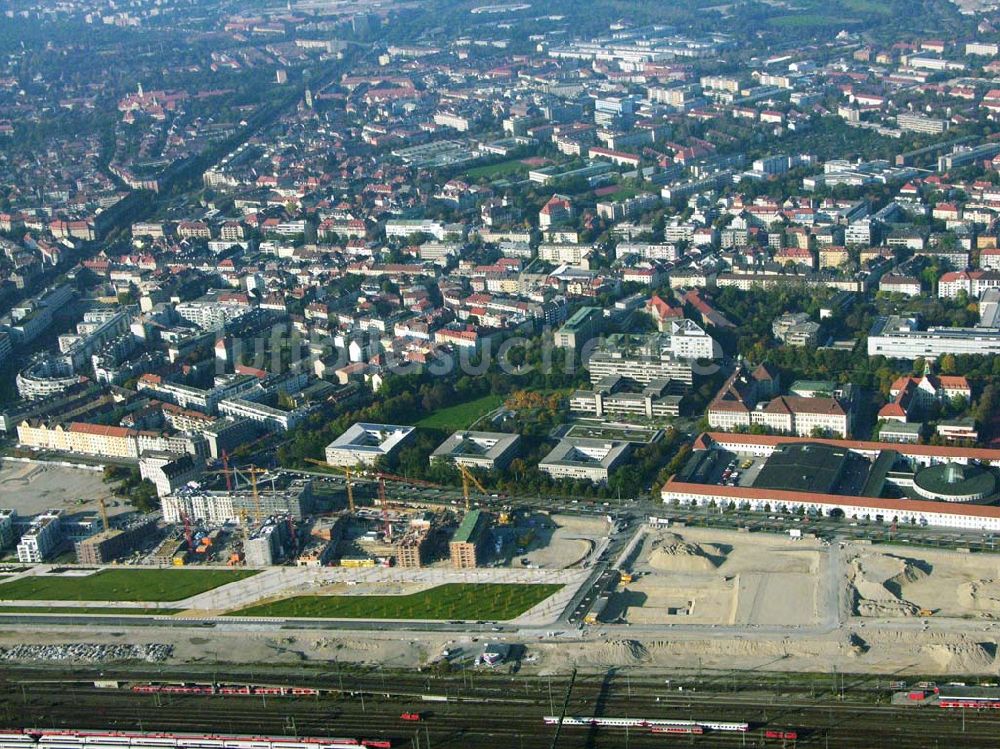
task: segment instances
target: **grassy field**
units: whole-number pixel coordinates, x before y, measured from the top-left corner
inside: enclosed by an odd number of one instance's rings
[[[886,5],[879,0],[843,0],[843,5],[852,11],[887,16],[891,16],[894,10],[890,7],[886,7]]]
[[[469,402],[438,410],[421,420],[417,422],[416,426],[421,427],[453,431],[467,428],[479,418],[500,406],[503,401],[502,396],[491,394]]]
[[[83,606],[76,607],[66,606],[8,606],[0,605],[0,614],[66,614],[127,616],[150,615],[161,616],[172,615],[180,612],[185,609],[169,608],[147,609],[136,607],[105,607]]]
[[[363,619],[484,620],[506,620],[514,618],[558,591],[563,586],[556,584],[483,584],[454,583],[440,586],[414,594],[394,596],[298,596],[254,606],[231,612],[232,616]]]
[[[101,571],[88,576],[42,575],[21,578],[9,583],[0,584],[0,600],[93,601],[120,601],[165,602],[180,600],[256,574],[255,570],[217,570],[124,569]]]
[[[768,19],[768,23],[773,26],[782,28],[797,29],[843,25],[857,24],[860,20],[822,14],[804,14],[800,15],[786,15],[776,16]]]
[[[465,174],[466,177],[473,180],[482,178],[489,179],[496,179],[509,176],[521,172],[527,172],[530,168],[519,159],[510,160],[471,168]]]

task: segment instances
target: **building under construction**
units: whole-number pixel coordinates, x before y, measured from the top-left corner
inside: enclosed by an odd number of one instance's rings
[[[346,531],[349,521],[348,515],[340,515],[332,523],[325,520],[319,520],[312,527],[298,552],[296,566],[324,566],[333,563],[336,558],[338,546]]]
[[[92,565],[106,564],[129,554],[153,538],[158,532],[157,520],[155,516],[145,515],[135,519],[123,528],[108,528],[90,537],[77,542],[75,549],[78,563]]]
[[[466,514],[452,538],[449,544],[450,561],[453,567],[457,569],[464,569],[477,567],[481,560],[490,528],[489,516],[477,509]]]
[[[254,567],[269,566],[276,564],[287,558],[294,548],[295,536],[294,522],[289,515],[275,515],[269,517],[250,533],[244,544],[245,565]]]
[[[278,486],[278,478],[264,478],[254,486],[237,488],[230,491],[207,490],[200,487],[187,486],[161,499],[164,522],[172,523],[193,522],[204,522],[210,525],[220,525],[230,522],[243,523],[246,517],[253,521],[274,515],[288,515],[297,520],[311,514],[313,507],[312,479],[281,480],[282,486]]]
[[[420,568],[429,562],[434,551],[435,541],[440,535],[440,516],[426,512],[410,518],[408,525],[402,534],[395,539],[395,557],[397,566],[405,568]]]

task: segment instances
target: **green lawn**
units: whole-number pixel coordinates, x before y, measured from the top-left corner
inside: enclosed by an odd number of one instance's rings
[[[24,577],[9,583],[0,584],[0,600],[97,601],[128,601],[161,602],[177,601],[257,574],[257,570],[220,570],[122,569],[118,570],[104,570],[87,576],[43,575]]]
[[[466,177],[473,180],[482,178],[489,179],[495,179],[512,175],[521,172],[527,172],[530,168],[519,159],[505,161],[471,168],[465,173]]]
[[[452,583],[409,595],[335,596],[297,596],[229,612],[230,616],[320,618],[366,619],[481,620],[508,620],[516,617],[558,591],[563,586],[556,584],[486,584]]]
[[[853,19],[816,13],[811,14],[774,16],[767,20],[770,25],[778,27],[799,29],[854,24],[858,23],[858,19]]]
[[[180,612],[185,609],[169,608],[147,609],[135,607],[104,607],[82,606],[77,607],[65,606],[10,606],[0,605],[0,614],[69,614],[92,615],[112,615],[116,616],[143,615],[159,616],[172,615]]]
[[[489,394],[478,399],[446,408],[438,410],[417,422],[415,426],[452,431],[465,429],[478,419],[501,405],[504,399],[500,396],[495,394]]]
[[[889,7],[879,0],[843,0],[843,4],[850,10],[857,12],[869,13],[884,16],[889,16],[893,13],[893,9]]]

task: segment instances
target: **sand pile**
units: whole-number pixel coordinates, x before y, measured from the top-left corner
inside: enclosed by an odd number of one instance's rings
[[[975,642],[977,643],[939,643],[924,645],[920,650],[921,654],[929,658],[943,671],[962,673],[971,673],[983,671],[992,667],[995,659],[996,651],[996,643]]]
[[[905,586],[927,577],[929,573],[925,565],[914,560],[887,554],[869,554],[856,557],[851,561],[849,577],[855,596],[855,610],[858,615],[869,617],[907,617],[919,615],[920,607],[904,598],[903,593]]]
[[[1000,581],[992,579],[985,579],[961,584],[958,589],[958,601],[964,607],[988,617],[1000,616]]]
[[[685,542],[678,535],[666,534],[655,539],[648,560],[649,565],[655,570],[675,572],[713,572],[725,559],[725,555],[719,548],[709,544],[705,545]]]
[[[632,665],[649,660],[649,653],[645,645],[635,640],[610,640],[599,645],[587,654],[590,661],[611,665]]]

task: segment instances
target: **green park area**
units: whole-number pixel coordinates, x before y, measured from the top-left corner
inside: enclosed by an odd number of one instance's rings
[[[90,575],[47,574],[23,577],[8,583],[0,584],[0,600],[15,601],[35,600],[46,601],[136,601],[147,602],[178,601],[257,574],[256,570],[224,570],[122,569],[118,570],[103,570]]]
[[[562,586],[558,584],[450,583],[409,595],[297,596],[257,605],[230,612],[230,616],[263,617],[426,620],[483,620],[500,621],[515,618],[558,591]]]
[[[496,179],[513,175],[522,172],[529,171],[529,166],[519,159],[515,159],[471,168],[466,173],[466,177],[470,179]]]
[[[477,420],[486,414],[500,406],[503,402],[503,398],[495,394],[490,394],[468,402],[437,410],[416,423],[420,427],[451,431],[466,429]]]

